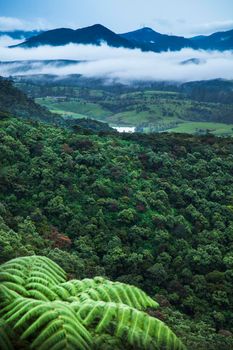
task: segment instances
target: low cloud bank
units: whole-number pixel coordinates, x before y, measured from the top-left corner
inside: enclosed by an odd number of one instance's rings
[[[12,17],[0,16],[0,31],[10,31],[21,30],[25,31],[36,30],[45,30],[50,28],[50,25],[44,19],[38,18],[33,21],[27,21],[23,19]]]
[[[193,25],[193,33],[197,35],[200,35],[200,33],[202,34],[209,35],[215,32],[221,31],[222,32],[230,30],[233,28],[233,20],[227,20],[223,21],[220,21],[210,22],[199,24],[197,24]]]
[[[163,18],[159,17],[161,18],[156,18],[148,24],[150,26],[161,33],[178,35],[188,37],[196,36],[201,35],[209,35],[219,31],[222,32],[230,30],[233,28],[233,20],[231,19],[219,21],[203,22],[193,22],[187,19],[183,18],[175,19],[177,18],[171,19]]]
[[[0,75],[7,76],[11,75],[52,74],[58,75],[81,74],[86,77],[91,78],[105,78],[109,80],[117,80],[121,82],[126,83],[136,80],[150,81],[152,80],[175,81],[180,81],[184,82],[189,81],[215,79],[219,78],[228,79],[233,79],[233,51],[221,52],[186,49],[176,52],[164,52],[160,53],[146,52],[142,52],[136,49],[132,50],[120,48],[112,48],[104,44],[100,46],[70,44],[62,47],[43,46],[36,48],[27,49],[21,48],[14,48],[0,47],[0,60],[9,63],[0,63]],[[53,62],[36,62],[28,64],[24,62],[16,62],[14,61],[29,61],[42,60],[77,60],[86,62],[73,63],[66,65]],[[183,64],[181,63],[190,60],[189,64]]]
[[[0,37],[0,50],[2,50],[1,48],[4,47],[16,45],[23,41],[24,39],[23,37],[22,40],[17,39],[13,39],[13,38],[7,35],[1,35]],[[0,52],[0,59],[1,57],[1,51]]]

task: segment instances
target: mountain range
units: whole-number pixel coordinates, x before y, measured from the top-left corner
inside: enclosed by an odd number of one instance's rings
[[[132,42],[135,46],[140,47],[144,50],[149,51],[156,51],[179,50],[185,47],[193,47],[193,44],[191,40],[180,36],[167,35],[159,33],[150,28],[146,27],[141,29],[134,31],[122,34],[120,36]]]
[[[147,27],[127,33],[117,34],[100,24],[95,24],[95,25],[75,30],[67,28],[60,28],[47,31],[34,35],[34,34],[23,42],[15,46],[28,48],[31,47],[37,47],[43,45],[60,46],[65,45],[70,43],[100,45],[104,42],[109,46],[118,48],[120,47],[132,49],[137,48],[143,51],[151,51],[158,52],[170,50],[173,51],[180,50],[184,48],[188,48],[210,50],[219,50],[221,51],[233,49],[233,30],[223,32],[219,32],[206,36],[199,36],[188,38],[180,36],[162,34]]]
[[[81,44],[86,44],[99,45],[103,42],[106,42],[110,46],[116,47],[133,48],[136,46],[126,39],[119,35],[118,35],[107,28],[99,24],[75,30],[67,28],[61,28],[47,31],[40,34],[36,36],[33,36],[22,43],[15,46],[28,47],[36,47],[42,45],[62,46],[70,43]]]

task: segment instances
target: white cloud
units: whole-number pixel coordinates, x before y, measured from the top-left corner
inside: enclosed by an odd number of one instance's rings
[[[4,35],[0,36],[0,47],[4,47],[11,46],[19,44],[19,43],[23,41],[22,40],[14,39],[11,37],[7,35]]]
[[[178,19],[170,20],[163,18],[156,18],[148,24],[155,30],[160,32],[164,34],[170,34],[182,36],[189,37],[197,35],[209,35],[215,33],[213,32],[225,31],[233,29],[233,20],[214,21],[210,22],[199,22],[201,23],[195,22],[195,23],[182,18]]]
[[[92,77],[118,80],[122,82],[130,82],[137,80],[189,81],[200,80],[214,79],[218,78],[233,79],[233,51],[230,51],[222,53],[217,51],[211,52],[186,49],[176,52],[165,52],[161,53],[145,52],[120,48],[112,48],[104,44],[100,46],[70,44],[64,47],[59,47],[43,46],[36,48],[27,49],[19,48],[1,48],[0,60],[5,61],[28,60],[56,60],[60,59],[77,60],[85,61],[78,64],[73,64],[65,66],[61,66],[55,63],[44,64],[41,62],[36,62],[25,69],[24,63],[2,64],[0,66],[0,75],[8,76],[13,73],[18,75],[25,74],[54,74],[58,75],[77,74],[81,74],[86,77]],[[198,58],[202,64],[192,64],[182,65],[181,62],[191,58]]]
[[[49,29],[50,27],[49,22],[48,24],[46,20],[40,18],[36,19],[32,22],[13,17],[8,17],[0,16],[0,31],[6,31],[23,30],[27,31],[34,30],[38,30]]]
[[[192,31],[193,33],[198,35],[203,34],[211,34],[215,32],[224,31],[230,30],[233,29],[233,20],[226,20],[224,21],[218,21],[206,23],[196,24],[192,26]]]

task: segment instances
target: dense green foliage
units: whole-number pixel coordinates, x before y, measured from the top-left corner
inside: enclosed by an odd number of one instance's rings
[[[16,115],[23,118],[37,120],[51,121],[52,122],[56,120],[56,116],[51,113],[46,109],[40,106],[33,101],[33,99],[28,98],[25,94],[16,88],[12,85],[11,81],[5,79],[0,77],[0,113],[6,112],[9,114]],[[1,119],[1,114],[0,116]]]
[[[3,331],[0,335],[1,350],[10,350],[10,348],[55,350],[76,349],[84,350],[109,349],[119,350],[124,349],[150,349],[185,350],[184,346],[171,330],[161,321],[149,315],[145,312],[147,308],[157,308],[158,304],[138,288],[118,282],[114,283],[100,277],[93,279],[76,280],[66,281],[66,274],[60,267],[46,257],[33,256],[14,259],[0,266],[0,314]],[[12,328],[11,332],[7,332],[7,328]]]
[[[27,123],[13,118],[0,121],[0,216],[0,255],[1,263],[15,257],[36,254],[47,256],[59,264],[72,276],[80,278],[102,275],[117,281],[136,285],[152,295],[164,295],[164,307],[174,306],[190,318],[177,314],[178,324],[167,309],[162,309],[162,315],[190,345],[191,349],[218,349],[223,345],[225,349],[232,349],[232,321],[233,233],[233,142],[231,138],[220,139],[213,136],[197,137],[186,135],[166,134],[144,135],[137,134],[129,135],[108,134],[96,135],[70,131],[35,123]]]
[[[18,117],[28,120],[35,120],[52,124],[59,125],[64,127],[71,128],[75,126],[90,130],[95,132],[102,131],[111,131],[112,129],[106,123],[98,122],[100,121],[85,118],[77,119],[70,118],[68,119],[62,117],[55,113],[51,113],[48,109],[41,106],[35,103],[33,99],[30,98],[21,91],[13,86],[12,82],[0,77],[0,119],[4,119],[9,117],[11,115],[15,115]]]
[[[214,102],[227,103],[232,104],[233,98],[233,80],[215,79],[217,80],[203,81],[199,81],[189,82],[184,84],[179,88],[190,98],[198,101],[209,102]]]

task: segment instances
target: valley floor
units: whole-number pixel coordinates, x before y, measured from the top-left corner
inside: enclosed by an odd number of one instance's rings
[[[180,132],[196,134],[200,134],[212,133],[216,135],[227,136],[233,135],[233,105],[227,105],[215,103],[205,103],[192,101],[184,98],[181,94],[168,92],[148,91],[141,91],[121,94],[121,93],[110,94],[104,91],[99,91],[91,90],[86,94],[74,87],[76,97],[64,97],[53,96],[50,90],[51,96],[36,98],[36,102],[48,108],[51,112],[56,113],[62,116],[66,119],[81,118],[90,118],[106,122],[111,126],[124,128],[125,127],[135,128],[136,131],[147,132]],[[231,124],[227,121],[232,120]]]

